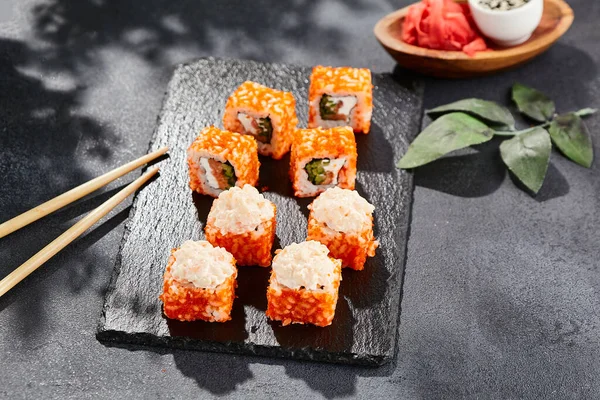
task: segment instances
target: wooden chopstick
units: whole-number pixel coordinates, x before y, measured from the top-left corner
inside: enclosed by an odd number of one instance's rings
[[[153,176],[158,172],[159,167],[154,167],[127,186],[79,221],[32,257],[0,281],[0,297],[35,270],[74,240],[114,208],[131,194],[138,189]]]
[[[0,238],[5,236],[61,208],[102,187],[116,179],[164,154],[168,151],[168,147],[164,147],[121,166],[105,174],[91,180],[64,193],[48,201],[1,224],[0,225]]]

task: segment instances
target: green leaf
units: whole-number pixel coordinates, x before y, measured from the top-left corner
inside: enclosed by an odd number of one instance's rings
[[[475,98],[471,98],[458,101],[431,109],[426,112],[434,118],[452,112],[464,112],[480,119],[488,125],[500,130],[515,130],[515,122],[514,118],[508,109],[494,102]]]
[[[467,114],[458,112],[444,115],[427,126],[416,138],[409,147],[406,153],[398,163],[396,167],[403,168],[412,168],[426,164],[437,159],[450,152],[467,147],[471,145],[483,143],[489,141],[493,136],[493,131],[483,123]]]
[[[593,150],[591,136],[582,119],[576,113],[568,113],[556,117],[551,123],[549,128],[549,132],[553,142],[561,151],[564,155],[576,163],[588,168],[591,167],[593,159]]]
[[[535,89],[516,83],[512,87],[512,98],[515,102],[520,112],[537,121],[542,122],[549,120],[552,116],[554,114],[555,108],[554,102],[543,93]]]
[[[548,133],[544,128],[536,127],[528,132],[526,132],[514,137],[501,143],[500,148],[501,157],[506,165],[521,182],[536,194],[542,186],[548,166],[551,149],[551,141]]]
[[[574,113],[580,117],[588,116],[593,114],[597,112],[599,110],[592,108],[584,108],[582,109],[577,111]]]

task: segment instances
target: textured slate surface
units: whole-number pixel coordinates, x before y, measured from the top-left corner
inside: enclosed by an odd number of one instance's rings
[[[297,99],[298,118],[305,127],[310,68],[265,64],[248,61],[204,59],[177,67],[168,88],[151,149],[170,146],[170,159],[163,163],[160,177],[137,195],[117,262],[116,271],[108,291],[98,334],[101,341],[152,345],[354,364],[377,365],[390,361],[394,355],[412,190],[412,175],[394,168],[394,162],[406,149],[408,138],[416,135],[420,122],[423,89],[418,81],[396,81],[390,74],[374,75],[374,111],[370,135],[357,135],[358,161],[357,190],[376,207],[374,229],[380,245],[375,257],[369,258],[362,273],[345,269],[334,324],[325,328],[295,325],[284,327],[265,318],[266,291],[270,269],[255,267],[239,268],[237,296],[232,313],[232,320],[226,323],[180,322],[166,319],[162,314],[162,304],[158,299],[162,286],[162,277],[170,249],[189,239],[197,240],[204,237],[202,232],[212,201],[211,197],[192,194],[189,188],[185,156],[187,148],[202,127],[213,124],[219,126],[228,94],[247,79],[281,90],[292,91]],[[288,177],[289,157],[277,161],[262,156],[259,187],[267,187],[266,197],[275,203],[278,210],[275,249],[305,240],[309,199],[294,199]]]

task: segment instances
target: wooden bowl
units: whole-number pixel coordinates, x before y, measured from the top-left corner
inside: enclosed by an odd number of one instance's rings
[[[384,17],[375,25],[374,32],[378,40],[390,55],[403,67],[428,75],[446,78],[465,78],[490,74],[522,64],[545,51],[559,38],[566,32],[573,22],[574,16],[573,12],[569,5],[563,0],[545,0],[543,13],[541,21],[529,40],[520,45],[508,48],[498,47],[488,40],[488,44],[494,51],[477,52],[474,57],[470,57],[463,52],[426,49],[405,43],[401,39],[402,26],[409,7],[398,10]]]

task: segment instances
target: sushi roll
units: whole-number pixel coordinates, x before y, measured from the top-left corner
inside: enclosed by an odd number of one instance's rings
[[[185,241],[180,248],[172,250],[164,276],[163,292],[160,298],[164,304],[164,314],[169,318],[184,321],[204,320],[210,322],[224,322],[229,320],[234,299],[237,273],[234,257],[223,248],[213,247],[208,241]]]
[[[261,155],[270,156],[275,159],[280,159],[289,151],[294,131],[298,122],[295,109],[295,100],[292,93],[275,90],[251,81],[246,81],[230,96],[227,102],[223,119],[223,125],[225,129],[254,137],[258,145],[258,151]]]
[[[212,245],[222,247],[229,251],[234,256],[239,266],[257,265],[266,267],[271,264],[272,256],[271,251],[275,235],[276,219],[276,206],[268,200],[251,185],[244,185],[243,188],[234,187],[221,193],[213,203],[209,213],[205,230],[206,238]]]
[[[338,126],[351,126],[354,132],[369,133],[373,105],[372,100],[372,92],[371,73],[369,69],[344,67],[337,68],[320,66],[315,66],[312,71],[309,90],[309,114],[308,127],[313,128],[317,127],[330,128]]]
[[[373,216],[374,206],[369,203],[355,191],[337,188],[327,190],[314,200],[308,207],[310,211],[308,223],[308,231],[307,240],[314,240],[326,245],[332,256],[341,260],[343,267],[348,267],[358,271],[363,269],[367,256],[373,257],[379,244],[374,238],[373,229]]]
[[[312,324],[323,327],[331,324],[334,317],[338,296],[339,285],[341,280],[341,261],[328,256],[328,248],[316,241],[308,241],[297,244],[292,244],[283,249],[278,251],[273,260],[272,269],[267,295],[268,304],[266,314],[271,320],[281,321],[284,326],[294,323],[303,324]]]
[[[224,130],[212,126],[203,129],[200,134],[190,146],[187,151],[187,160],[190,178],[190,188],[199,193],[216,197],[223,191],[235,186],[241,187],[246,184],[256,185],[259,174],[259,163],[256,143],[252,138],[237,133]]]
[[[295,196],[300,197],[310,197],[315,196],[329,188],[336,186],[347,189],[354,189],[355,185],[357,154],[355,138],[351,128],[347,127],[338,127],[325,130],[320,128],[296,130],[291,152],[290,180],[292,180]]]

